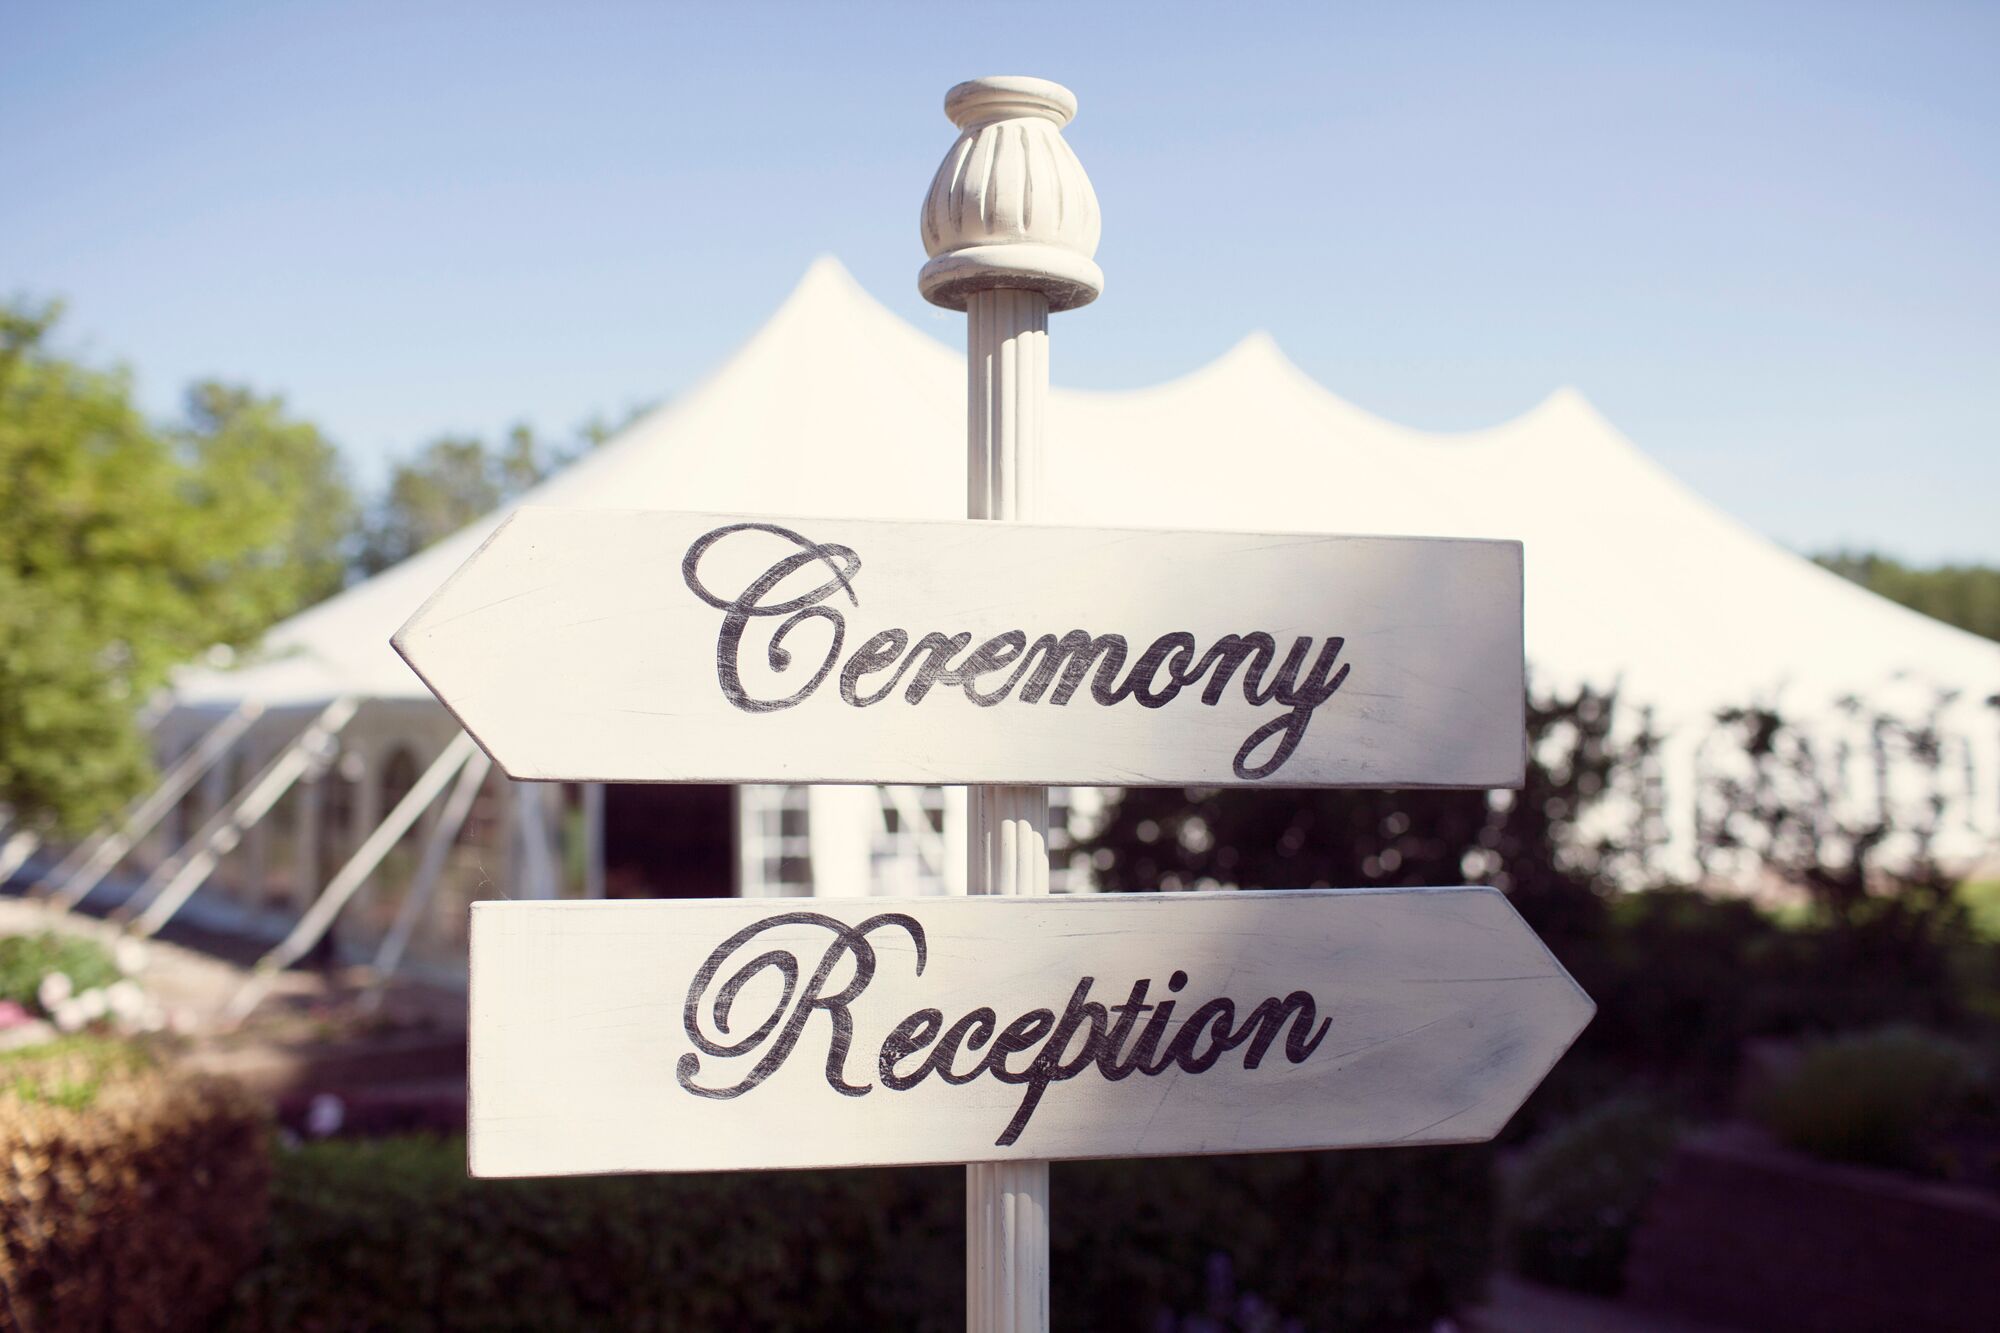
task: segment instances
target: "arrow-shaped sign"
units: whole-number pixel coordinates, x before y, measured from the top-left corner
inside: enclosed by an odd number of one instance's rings
[[[1456,888],[1065,897],[476,903],[473,910],[470,1147],[474,1175],[509,1176],[1188,1154],[1477,1141],[1494,1136],[1587,1022],[1595,1008],[1496,890]]]
[[[1496,787],[1520,784],[1524,762],[1521,548],[1517,542],[1112,530],[985,523],[921,523],[529,508],[516,513],[398,633],[395,646],[511,777],[568,780]]]

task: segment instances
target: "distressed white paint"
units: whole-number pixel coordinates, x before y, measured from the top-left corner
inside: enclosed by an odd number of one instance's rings
[[[1313,663],[1340,637],[1337,661],[1351,673],[1315,712],[1295,753],[1263,782],[1275,786],[1516,786],[1524,756],[1520,544],[1511,542],[1164,531],[533,508],[520,510],[400,631],[396,647],[513,778],[612,781],[966,782],[1082,785],[1239,784],[1234,765],[1250,736],[1288,711],[1281,702],[1249,703],[1239,668],[1213,706],[1204,702],[1207,676],[1161,707],[1096,702],[1087,681],[1065,705],[1022,700],[1027,680],[992,707],[975,706],[964,689],[939,684],[913,705],[904,684],[870,707],[843,700],[843,672],[877,632],[904,630],[910,655],[927,632],[971,636],[950,661],[959,666],[992,637],[1020,630],[1028,643],[1078,630],[1124,636],[1130,652],[1118,682],[1162,635],[1188,632],[1202,654],[1226,635],[1270,634],[1281,661],[1298,639],[1309,639]],[[750,522],[771,523],[812,543],[851,549],[853,600],[836,588],[785,636],[780,670],[765,655],[784,617],[752,618],[736,652],[721,642],[727,613],[702,599],[684,576],[684,559],[707,535]],[[695,579],[710,595],[733,600],[800,547],[788,537],[741,529],[700,550]],[[738,668],[747,700],[778,701],[798,693],[829,660],[826,676],[795,706],[746,712],[725,695],[718,655]],[[829,566],[817,560],[778,584],[763,606],[834,583]],[[882,688],[901,664],[854,677],[854,698]],[[1003,685],[1016,665],[976,677],[982,691]],[[1276,744],[1268,739],[1249,758],[1266,760]],[[1165,687],[1172,660],[1153,679]]]
[[[1594,1008],[1496,890],[1452,888],[1031,898],[983,897],[862,900],[484,903],[473,906],[470,1136],[473,1174],[483,1176],[708,1170],[1238,1152],[1485,1140],[1497,1132],[1587,1021]],[[996,1145],[1025,1093],[986,1074],[954,1087],[932,1076],[904,1092],[883,1086],[877,1060],[888,1033],[917,1009],[938,1009],[947,1024],[984,1005],[1005,1024],[1038,1008],[1062,1015],[1082,977],[1093,978],[1089,999],[1116,1006],[1148,979],[1148,1001],[1176,1000],[1159,1052],[1205,1000],[1229,997],[1240,1023],[1257,1001],[1307,991],[1327,1029],[1313,1052],[1294,1064],[1278,1039],[1252,1070],[1239,1046],[1199,1074],[1179,1068],[1107,1082],[1094,1067],[1050,1086],[1012,1146]],[[833,1022],[827,1009],[810,1012],[788,1057],[760,1083],[727,1101],[694,1095],[681,1085],[682,1057],[698,1054],[686,1026],[690,991],[705,963],[737,932],[793,912],[855,926],[890,912],[911,919],[926,937],[922,975],[910,933],[891,922],[868,933],[876,970],[847,1006],[854,1034],[841,1074],[865,1094],[838,1094],[825,1076]],[[808,918],[771,927],[736,946],[698,997],[700,1029],[714,1041],[716,989],[755,959],[779,951],[797,958],[800,988],[783,1004],[778,968],[765,968],[740,987],[727,1038],[749,1038],[774,1011],[798,1008],[838,934]],[[771,1048],[769,1036],[733,1059],[701,1054],[691,1081],[714,1090],[734,1086]],[[822,993],[840,993],[856,973],[853,954],[837,959]],[[962,1050],[953,1065],[965,1073],[984,1052]],[[908,1075],[934,1043],[893,1066]],[[1026,1068],[1033,1049],[1009,1058],[1010,1070]],[[1175,971],[1188,974],[1179,994],[1168,991]]]
[[[1065,310],[1091,302],[1102,291],[1103,277],[1093,260],[1101,230],[1098,202],[1086,172],[1059,132],[1074,116],[1078,105],[1071,91],[1045,80],[1014,75],[971,80],[953,87],[945,98],[946,113],[962,132],[935,174],[921,213],[921,233],[930,260],[920,272],[919,287],[928,300],[951,309],[968,309],[975,294],[1000,289],[1031,291],[1045,298],[1051,310]]]

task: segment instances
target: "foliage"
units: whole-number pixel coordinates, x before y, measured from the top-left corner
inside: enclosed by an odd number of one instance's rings
[[[0,1324],[21,1329],[167,1329],[205,1326],[257,1250],[269,1167],[265,1124],[255,1103],[233,1085],[163,1073],[132,1048],[91,1040],[71,1040],[0,1058]]]
[[[1889,1022],[1955,1026],[1967,1021],[1963,995],[1953,973],[1960,942],[1939,935],[1934,917],[1889,898],[1855,920],[1783,923],[1751,902],[1675,888],[1625,895],[1613,906],[1600,936],[1573,943],[1564,962],[1599,1005],[1598,1015],[1578,1043],[1577,1055],[1614,1064],[1622,1078],[1644,1077],[1684,1098],[1717,1107],[1727,1101],[1744,1047],[1755,1039],[1811,1037]]]
[[[1478,1297],[1489,1262],[1494,1208],[1491,1152],[1477,1146],[1057,1164],[1052,1173],[1052,1257],[1062,1325],[1093,1329],[1148,1328],[1161,1312],[1198,1317],[1215,1296],[1211,1282],[1217,1254],[1227,1257],[1235,1285],[1286,1327],[1364,1332],[1427,1328]]]
[[[1806,891],[1816,912],[1839,923],[1859,922],[1875,912],[1885,889],[1946,929],[1963,933],[1963,912],[1953,892],[1956,883],[1933,860],[1934,844],[1947,809],[1942,715],[1952,696],[1937,697],[1929,715],[1913,723],[1851,698],[1842,704],[1848,726],[1866,739],[1863,756],[1847,740],[1798,726],[1767,704],[1720,711],[1715,737],[1736,751],[1711,758],[1716,773],[1698,841],[1705,857],[1747,852],[1758,865]],[[1919,799],[1854,801],[1851,769],[1864,758],[1877,788],[1886,788],[1890,770],[1903,773],[1905,785],[1923,787]]]
[[[2000,943],[2000,878],[1962,883],[1958,889],[1958,898],[1966,913],[1969,925],[1977,937],[1988,943]]]
[[[239,595],[259,599],[249,612],[258,629],[332,594],[342,586],[358,512],[335,446],[310,424],[288,417],[282,400],[214,381],[201,381],[187,390],[185,411],[188,422],[175,436],[194,465],[194,494],[218,529],[254,535],[254,557],[239,567]]]
[[[1632,1237],[1670,1156],[1677,1132],[1672,1120],[1649,1101],[1627,1098],[1607,1102],[1539,1139],[1525,1155],[1507,1189],[1503,1209],[1503,1244],[1508,1263],[1525,1277],[1554,1285],[1607,1294],[1619,1290]]]
[[[849,1328],[948,1329],[962,1325],[963,1173],[955,1168],[501,1181],[467,1180],[460,1140],[400,1140],[316,1142],[279,1157],[268,1248],[239,1289],[233,1329]],[[1196,1312],[1208,1301],[1212,1256],[1227,1253],[1245,1288],[1311,1327],[1378,1329],[1427,1326],[1477,1289],[1489,1220],[1487,1155],[1472,1149],[1284,1157],[1057,1164],[1051,1188],[1056,1317],[1066,1325],[1099,1329],[1150,1328],[1159,1312]]]
[[[95,369],[56,355],[48,343],[59,313],[54,307],[0,306],[0,546],[0,799],[28,819],[79,826],[101,818],[144,782],[149,759],[132,717],[174,664],[199,656],[216,643],[242,643],[329,584],[328,535],[340,526],[344,491],[332,450],[311,428],[288,419],[279,401],[208,383],[194,387],[186,426],[159,431],[141,417],[126,373]]]
[[[92,939],[53,932],[0,936],[0,1000],[11,1000],[32,1008],[42,979],[51,973],[63,973],[79,992],[107,986],[119,980],[122,974],[110,952]]]
[[[52,1104],[80,1110],[92,1105],[107,1079],[114,1079],[150,1068],[152,1061],[144,1049],[131,1043],[93,1035],[68,1036],[0,1053],[0,1089],[25,1102]]]
[[[1818,564],[1890,600],[1987,638],[2000,640],[2000,567],[1951,565],[1926,569],[1909,567],[1888,557],[1872,553],[1840,551],[1814,557]]]
[[[1156,1317],[1155,1333],[1302,1333],[1303,1321],[1283,1317],[1258,1294],[1239,1290],[1233,1264],[1226,1253],[1211,1254],[1207,1269],[1207,1289],[1202,1308],[1194,1314],[1179,1314],[1164,1311]]]
[[[1810,891],[1812,909],[1783,922],[1750,901],[1673,888],[1615,892],[1606,881],[1630,874],[1657,835],[1648,795],[1656,745],[1648,725],[1618,722],[1613,698],[1586,691],[1533,704],[1527,784],[1521,792],[1128,790],[1089,845],[1105,887],[1116,890],[1430,884],[1482,880],[1502,887],[1598,1007],[1597,1016],[1504,1134],[1516,1142],[1623,1089],[1647,1088],[1684,1106],[1722,1111],[1730,1104],[1744,1047],[1757,1039],[1810,1037],[1892,1022],[1960,1030],[1989,1007],[2000,1017],[2000,949],[1974,935],[1963,899],[1927,856],[1936,807],[1922,798],[1922,777],[1938,778],[1935,718],[1908,724],[1853,706],[1849,720],[1881,740],[1881,758],[1912,763],[1915,822],[1899,821],[1901,811],[1839,809],[1829,755],[1776,710],[1732,710],[1708,753],[1715,785],[1705,809],[1704,856],[1750,856]],[[1633,817],[1608,820],[1594,803],[1615,788]],[[1890,849],[1901,851],[1903,879],[1887,872]],[[1733,746],[1741,763],[1721,763]]]
[[[1108,891],[1151,891],[1231,885],[1246,888],[1416,886],[1481,881],[1503,888],[1546,940],[1593,933],[1604,909],[1594,884],[1628,849],[1602,837],[1585,837],[1580,826],[1593,801],[1608,789],[1618,768],[1651,751],[1649,736],[1622,754],[1611,738],[1616,696],[1584,688],[1572,695],[1535,701],[1528,710],[1532,765],[1520,792],[1135,788],[1125,790],[1088,846]]]
[[[1771,1079],[1759,1092],[1752,1107],[1760,1120],[1788,1147],[1830,1160],[1912,1169],[1921,1167],[1923,1136],[1940,1127],[1960,1108],[1974,1081],[1974,1068],[1968,1052],[1956,1043],[1912,1027],[1891,1027],[1815,1042],[1801,1051],[1793,1068]]]
[[[413,1329],[946,1327],[956,1313],[955,1266],[943,1264],[959,1225],[948,1172],[927,1172],[629,1177],[512,1181],[468,1180],[459,1141],[393,1140],[315,1143],[279,1157],[267,1252],[240,1288],[233,1328]],[[868,1282],[870,1270],[898,1279]]]
[[[485,516],[604,441],[639,414],[638,408],[617,424],[596,417],[582,425],[567,442],[540,439],[529,426],[517,423],[495,447],[474,436],[446,435],[431,441],[413,457],[394,465],[387,486],[362,523],[355,566],[362,575],[370,575],[398,563]]]

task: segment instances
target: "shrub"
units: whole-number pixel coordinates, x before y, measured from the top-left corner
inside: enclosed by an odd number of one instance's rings
[[[1971,1057],[1959,1044],[1914,1028],[1894,1027],[1816,1042],[1803,1049],[1792,1069],[1771,1080],[1755,1097],[1752,1110],[1780,1141],[1794,1149],[1831,1160],[1910,1169],[1921,1167],[1924,1135],[1944,1123],[1962,1103],[1975,1078]]]
[[[1547,1135],[1528,1151],[1508,1189],[1503,1216],[1504,1245],[1509,1263],[1524,1276],[1554,1285],[1607,1294],[1619,1291],[1632,1236],[1664,1168],[1677,1134],[1671,1120],[1652,1104],[1631,1098],[1610,1101]]]
[[[1235,1287],[1304,1329],[1338,1329],[1346,1333],[1425,1328],[1480,1295],[1489,1261],[1494,1207],[1491,1153],[1476,1146],[1059,1164],[1053,1169],[1051,1210],[1054,1300],[1059,1326],[1089,1329],[1151,1328],[1158,1314],[1196,1315],[1212,1301],[1210,1275],[1217,1254],[1228,1256]]]
[[[406,1139],[317,1142],[279,1156],[268,1249],[239,1290],[233,1329],[530,1329],[553,1328],[957,1329],[963,1325],[963,1172],[955,1168],[499,1181],[467,1180],[459,1140]],[[1373,1153],[1058,1164],[1052,1185],[1053,1309],[1059,1327],[1149,1330],[1162,1315],[1199,1313],[1213,1298],[1214,1257],[1227,1254],[1241,1289],[1310,1328],[1395,1329],[1424,1326],[1477,1293],[1490,1215],[1487,1157],[1481,1150],[1428,1149]]]
[[[5,1297],[10,1326],[28,1329],[168,1330],[205,1328],[259,1248],[268,1170],[265,1123],[258,1107],[232,1084],[165,1073],[130,1045],[81,1037],[0,1056],[0,1295]]]
[[[113,985],[122,975],[111,953],[92,939],[49,932],[35,934],[0,936],[0,999],[14,1001],[32,1009],[38,1005],[37,991],[44,976],[57,971],[67,975],[77,992]]]

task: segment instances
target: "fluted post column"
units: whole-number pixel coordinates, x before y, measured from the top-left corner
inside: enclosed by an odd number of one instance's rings
[[[946,96],[946,112],[962,132],[934,179],[923,209],[923,234],[929,258],[919,284],[928,300],[968,313],[967,514],[975,520],[1032,521],[1041,517],[1049,312],[1086,304],[1101,291],[1102,277],[1093,261],[1099,230],[1097,202],[1079,163],[1058,132],[1075,113],[1075,98],[1059,85],[1028,78],[988,78],[957,85]],[[1029,1159],[967,1166],[967,1327],[975,1333],[1036,1333],[1049,1327],[1048,1163]],[[1049,890],[1047,789],[1040,786],[973,787],[968,794],[968,892],[1044,896]]]

